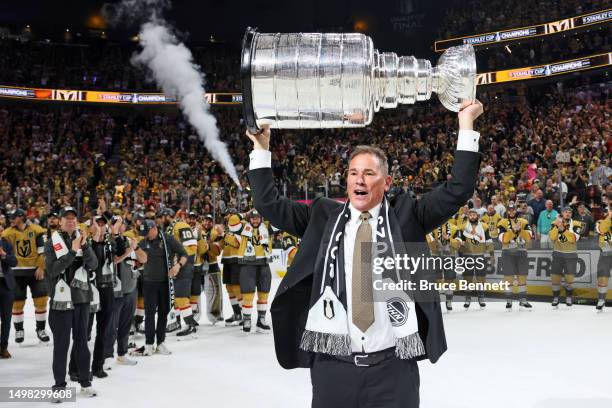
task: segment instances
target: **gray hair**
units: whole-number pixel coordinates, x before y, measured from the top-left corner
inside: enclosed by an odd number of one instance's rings
[[[349,163],[357,156],[363,154],[370,154],[374,156],[378,159],[379,164],[379,168],[383,173],[386,177],[389,173],[388,159],[386,155],[382,149],[376,146],[364,145],[359,145],[354,148],[349,158]]]

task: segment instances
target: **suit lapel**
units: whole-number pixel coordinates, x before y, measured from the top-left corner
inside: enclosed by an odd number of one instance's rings
[[[316,258],[314,264],[314,270],[310,268],[301,268],[293,273],[287,274],[278,290],[277,296],[294,286],[314,272],[313,285],[320,290],[325,253],[331,239],[331,235],[337,218],[344,208],[341,204],[327,215],[327,219],[322,233],[315,228],[314,233],[315,237],[320,237],[321,241],[315,241],[314,245],[318,245],[318,249],[316,249]],[[309,253],[314,253],[315,248],[302,248]]]

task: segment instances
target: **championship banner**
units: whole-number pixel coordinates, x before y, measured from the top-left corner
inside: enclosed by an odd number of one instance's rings
[[[122,103],[145,104],[165,104],[176,103],[176,99],[167,96],[163,94],[148,94],[134,93],[112,92],[86,91],[84,102],[105,103]]]
[[[543,78],[544,77],[568,73],[578,71],[603,67],[612,65],[612,53],[605,53],[577,59],[557,62],[544,65],[483,73],[477,75],[477,85],[485,85],[519,80]]]
[[[575,30],[588,26],[612,22],[612,9],[608,9],[583,15],[531,26],[474,35],[441,40],[435,42],[435,51],[440,52],[454,46],[470,44],[476,47],[504,42],[520,40]]]
[[[38,92],[34,89],[14,87],[6,87],[0,86],[0,97],[8,98],[29,99],[50,99],[51,95],[51,90],[45,90],[48,92]]]
[[[5,86],[0,86],[0,98],[9,98],[54,101],[62,101],[96,103],[138,104],[145,105],[175,104],[178,103],[177,98],[160,93],[138,93],[72,90],[54,89],[32,88]],[[208,93],[203,96],[210,105],[237,105],[242,103],[242,95],[239,93]]]

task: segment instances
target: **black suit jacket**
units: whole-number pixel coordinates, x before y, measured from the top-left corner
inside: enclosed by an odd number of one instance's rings
[[[14,291],[16,286],[14,275],[11,269],[16,266],[17,262],[15,254],[14,256],[12,245],[7,241],[0,239],[0,244],[6,253],[5,259],[0,260],[5,281],[6,285],[9,290]]]
[[[255,208],[276,227],[302,238],[301,244],[290,268],[281,282],[271,307],[276,354],[281,366],[288,369],[311,366],[313,354],[302,350],[299,346],[310,306],[313,274],[321,240],[328,221],[339,213],[343,204],[323,197],[316,199],[309,205],[298,203],[280,196],[274,184],[272,171],[269,167],[249,171],[249,180]],[[399,221],[404,242],[424,242],[426,234],[445,222],[470,198],[474,190],[481,156],[478,152],[456,151],[451,180],[446,182],[417,200],[405,193],[398,195],[389,203]],[[447,348],[439,302],[417,302],[416,307],[419,331],[426,348],[426,358],[435,363]]]

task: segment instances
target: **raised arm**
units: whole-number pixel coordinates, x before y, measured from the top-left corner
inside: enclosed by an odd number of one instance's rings
[[[296,202],[280,196],[274,182],[271,166],[271,154],[269,150],[270,130],[267,126],[259,133],[255,135],[251,134],[247,131],[247,135],[254,144],[254,149],[250,156],[250,164],[248,176],[255,208],[276,227],[297,236],[302,237],[306,229],[310,215],[310,206]]]
[[[89,270],[97,270],[99,262],[98,258],[91,245],[83,243],[82,247],[83,265]]]
[[[480,134],[473,130],[473,121],[483,113],[483,105],[477,100],[472,103],[464,103],[458,115],[459,121],[459,130],[457,148],[451,173],[451,178],[419,199],[414,201],[406,195],[402,199],[411,204],[417,220],[422,224],[424,230],[428,233],[448,220],[462,206],[467,202],[474,192],[481,158],[478,148]]]

